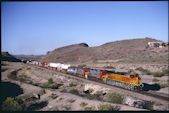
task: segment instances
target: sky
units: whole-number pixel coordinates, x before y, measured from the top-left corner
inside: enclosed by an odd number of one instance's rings
[[[1,51],[7,51],[11,54],[16,55],[44,55],[47,51],[51,51],[57,48],[73,44],[82,43],[87,43],[90,47],[97,46],[101,45],[105,43],[110,42],[129,39],[150,37],[167,42],[168,40],[168,1],[123,1],[95,2],[85,2],[79,1],[81,2],[1,2]]]

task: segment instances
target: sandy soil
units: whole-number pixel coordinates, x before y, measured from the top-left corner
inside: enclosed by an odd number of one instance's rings
[[[48,101],[48,105],[40,110],[41,111],[47,111],[52,110],[50,111],[61,110],[68,110],[79,111],[84,110],[84,107],[82,107],[80,105],[81,102],[84,102],[88,104],[85,107],[94,106],[97,108],[98,105],[101,104],[110,104],[114,106],[118,106],[120,107],[120,111],[133,111],[131,110],[136,111],[145,110],[147,109],[141,109],[133,107],[127,105],[119,104],[114,104],[106,102],[104,102],[96,100],[91,100],[75,95],[70,93],[66,93],[60,92],[60,89],[45,89],[45,94],[42,94],[40,100],[40,101],[44,101],[44,100]],[[17,73],[19,75],[25,75],[30,78],[33,82],[33,83],[42,84],[48,82],[48,79],[52,78],[55,83],[61,83],[63,84],[62,88],[67,88],[67,90],[72,87],[69,87],[70,83],[75,83],[78,85],[74,87],[80,89],[81,91],[80,86],[84,83],[75,79],[69,79],[63,76],[58,75],[60,74],[53,73],[49,70],[37,67],[26,64],[21,63],[7,62],[2,62],[2,63],[7,65],[3,66],[2,65],[2,69],[8,69],[2,72],[2,81],[10,81],[7,76],[8,75],[13,71],[20,69],[22,70]],[[43,88],[37,87],[39,86],[34,86],[30,84],[21,83],[19,82],[15,82],[18,84],[24,89],[24,94],[37,93],[39,93]],[[149,75],[143,75],[142,78],[144,83],[153,83],[152,81],[153,77]],[[167,94],[168,90],[167,88],[164,88],[159,91],[160,93],[160,91]],[[57,98],[53,99],[50,97],[52,93],[57,95]],[[159,79],[161,81],[165,81],[166,79],[166,77],[162,77],[160,78],[156,78]],[[74,102],[69,101],[73,98]]]

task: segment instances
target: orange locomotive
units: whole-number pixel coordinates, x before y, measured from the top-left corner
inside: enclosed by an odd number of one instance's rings
[[[142,86],[142,84],[141,79],[137,73],[131,72],[132,73],[118,72],[109,71],[103,70],[105,71],[101,71],[100,76],[106,84],[108,84],[121,87],[132,90],[141,90]]]
[[[137,73],[132,73],[134,72],[129,73],[125,72],[117,72],[105,70],[92,69],[88,68],[69,67],[67,71],[68,74],[72,74],[76,76],[86,77],[84,78],[88,79],[95,80],[99,82],[100,80],[105,83],[111,85],[126,88],[124,89],[135,90],[141,90],[142,88],[142,86],[141,79]]]

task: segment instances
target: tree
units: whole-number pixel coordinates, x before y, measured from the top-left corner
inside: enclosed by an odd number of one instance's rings
[[[3,111],[19,111],[23,110],[23,107],[17,102],[19,101],[17,101],[13,98],[12,97],[8,97],[2,104],[2,106],[1,106]]]

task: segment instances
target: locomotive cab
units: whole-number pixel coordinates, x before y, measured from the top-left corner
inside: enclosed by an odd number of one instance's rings
[[[129,76],[130,80],[132,84],[133,86],[134,84],[134,89],[136,90],[140,90],[142,86],[141,79],[137,73],[130,73]]]

